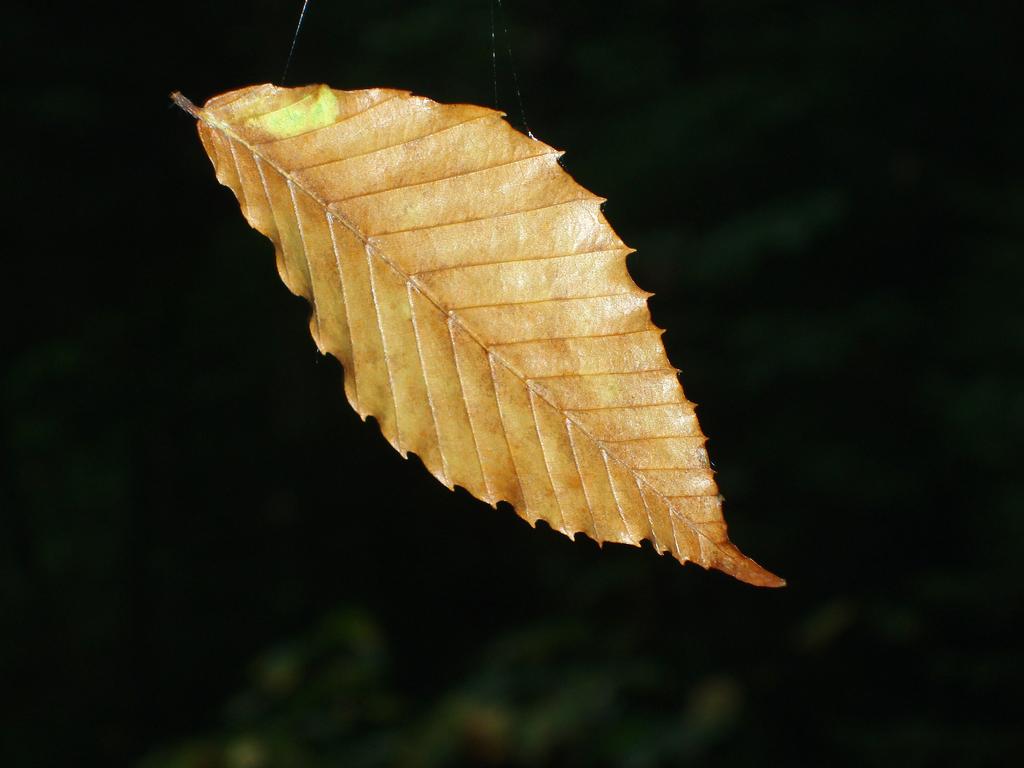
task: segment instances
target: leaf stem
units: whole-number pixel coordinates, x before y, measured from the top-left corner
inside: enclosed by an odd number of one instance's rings
[[[201,118],[200,109],[187,98],[180,91],[175,91],[170,94],[170,99],[179,107],[188,113],[197,120]]]

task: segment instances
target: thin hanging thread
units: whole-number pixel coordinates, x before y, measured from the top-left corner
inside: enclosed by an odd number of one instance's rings
[[[497,51],[495,28],[494,0],[490,0],[489,4],[490,16],[490,25],[492,64],[493,98],[493,105],[495,109],[500,109],[498,89],[497,66]]]
[[[529,128],[522,95],[518,79],[507,22],[503,8],[502,0],[496,0],[506,46],[506,50],[514,88],[523,127],[530,138],[535,138]],[[491,0],[491,25],[492,47],[492,65],[496,107],[498,100],[498,95],[496,53],[496,43],[494,17],[494,4],[495,0]]]
[[[512,76],[513,85],[523,127],[530,138],[535,138],[529,127],[515,63],[507,21],[501,0],[490,0],[490,19],[492,50],[492,78],[494,89],[494,98],[495,108],[499,106],[498,80],[497,73],[497,49],[494,6],[496,1],[505,41],[507,57]],[[304,0],[293,37],[281,79],[281,84],[285,85],[309,4],[309,0]]]
[[[300,31],[303,25],[309,0],[304,0],[292,41],[291,45],[282,76],[281,81],[282,86],[285,85],[288,73],[294,54]]]

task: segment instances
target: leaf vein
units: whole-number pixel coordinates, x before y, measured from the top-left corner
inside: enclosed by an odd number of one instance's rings
[[[558,491],[555,485],[551,471],[551,467],[541,433],[536,411],[535,402],[535,394],[532,389],[526,388],[529,401],[534,428],[540,448],[548,479],[559,515],[560,524],[560,529],[565,530],[565,520]]]
[[[575,203],[584,202],[598,202],[603,199],[593,196],[582,196],[582,197],[546,204],[530,208],[454,221],[446,222],[440,222],[395,230],[371,233],[365,237],[369,238],[380,238],[393,235],[470,223],[505,218]]]
[[[329,205],[336,205],[354,200],[361,199],[378,195],[383,195],[420,186],[426,186],[469,176],[516,164],[530,161],[549,156],[560,154],[554,151],[550,151],[512,160],[437,178],[390,187],[384,189],[371,191],[329,201]]]
[[[430,411],[441,464],[441,469],[444,479],[444,484],[450,488],[452,487],[448,464],[445,455],[440,433],[436,409],[427,374],[426,362],[423,355],[423,347],[416,316],[413,298],[413,287],[411,282],[406,281],[407,299],[410,313],[410,317],[414,333],[422,377]]]
[[[551,297],[542,299],[535,299],[517,302],[505,302],[458,306],[449,309],[454,312],[478,309],[495,309],[560,302],[591,300],[617,297],[622,296],[636,296],[636,292],[626,291],[621,291],[616,293],[588,296]]]
[[[353,405],[358,413],[365,418],[360,403],[358,382],[359,376],[355,362],[355,350],[352,332],[351,318],[349,312],[349,305],[342,273],[341,259],[331,216],[325,212],[325,217],[335,261],[343,311],[346,319],[346,331],[352,358],[351,373],[355,398]],[[350,372],[346,370],[344,375],[348,376]]]
[[[395,426],[395,436],[396,448],[404,459],[407,455],[401,436],[400,421],[396,390],[392,370],[392,363],[388,347],[388,343],[383,326],[380,307],[377,295],[375,274],[369,248],[363,248],[366,256],[371,297],[378,329],[381,339],[383,355],[388,383],[388,387],[391,395],[394,410]]]
[[[341,156],[332,159],[295,168],[293,172],[298,173],[323,166],[347,161],[397,148],[413,142],[422,140],[487,117],[496,117],[493,113],[489,113],[476,116],[415,137],[398,142],[351,155]]]
[[[571,419],[565,418],[565,426],[569,441],[574,464],[579,478],[582,491],[591,520],[595,539],[600,540],[601,536],[588,491],[586,481],[579,462],[575,441],[573,437],[572,428],[574,424]]]

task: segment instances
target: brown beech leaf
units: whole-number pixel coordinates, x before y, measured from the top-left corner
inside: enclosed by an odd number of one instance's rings
[[[492,505],[506,500],[532,525],[541,520],[570,537],[581,531],[598,542],[652,543],[656,549],[765,587],[785,583],[745,556],[729,541],[703,435],[648,312],[647,294],[636,286],[625,267],[629,250],[601,215],[602,199],[578,185],[559,165],[560,152],[513,129],[497,111],[477,106],[440,104],[405,91],[378,89],[345,92],[320,85],[284,89],[267,83],[216,96],[199,109],[177,93],[174,100],[198,119],[199,135],[221,182],[233,191],[249,224],[274,241],[281,280],[312,305],[310,329],[318,348],[342,361],[347,399],[362,418],[373,416],[396,451],[416,453],[430,472],[451,489],[456,483]]]

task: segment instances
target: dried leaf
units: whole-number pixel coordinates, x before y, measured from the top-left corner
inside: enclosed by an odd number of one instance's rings
[[[531,525],[540,520],[571,537],[580,531],[599,542],[638,543],[645,538],[682,562],[691,560],[760,586],[779,586],[784,582],[743,555],[728,539],[718,492],[692,403],[687,401],[648,312],[647,299],[625,268],[629,250],[601,215],[602,200],[577,184],[559,165],[560,152],[511,128],[497,111],[471,105],[444,105],[397,90],[336,91],[322,85],[288,89],[262,84],[216,96],[200,110],[176,93],[175,100],[198,119],[199,134],[221,182],[234,192],[249,223],[276,244],[278,272],[289,289],[312,303],[310,330],[319,349],[338,358],[344,366],[346,397],[361,417],[375,416],[384,435],[403,456],[412,450],[446,487],[460,485],[492,505],[506,499]]]

